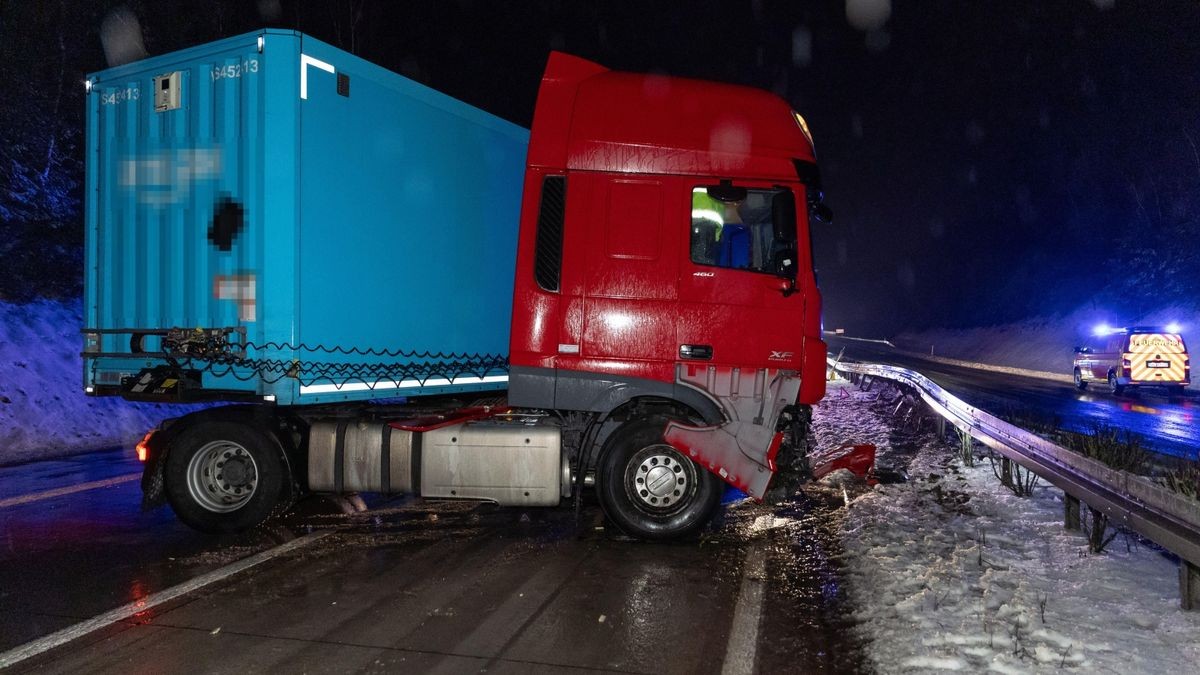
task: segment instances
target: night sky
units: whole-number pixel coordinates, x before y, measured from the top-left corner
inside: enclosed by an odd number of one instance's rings
[[[18,300],[41,291],[69,295],[78,285],[39,281],[43,263],[22,271],[14,260],[49,256],[69,267],[81,238],[79,206],[83,74],[106,67],[100,28],[112,10],[123,7],[137,20],[146,53],[157,54],[266,26],[297,28],[524,126],[530,125],[540,75],[549,49],[562,49],[611,67],[747,84],[777,92],[808,117],[836,223],[815,228],[818,268],[826,300],[826,326],[883,336],[908,328],[983,325],[1093,306],[1131,315],[1169,304],[1200,303],[1200,7],[1194,0],[1142,2],[1127,0],[1015,0],[888,3],[882,0],[701,2],[468,1],[332,2],[4,0],[0,5],[0,228],[0,252],[9,268],[0,297]]]

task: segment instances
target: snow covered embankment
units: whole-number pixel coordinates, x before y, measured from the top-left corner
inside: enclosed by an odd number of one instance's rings
[[[129,403],[119,399],[86,397],[82,390],[81,333],[83,325],[79,302],[38,301],[26,304],[0,303],[0,465],[123,445],[131,447],[145,432],[164,418],[180,414],[181,407]]]
[[[923,672],[941,670],[1015,672],[1193,672],[1200,659],[1200,613],[1184,613],[1179,607],[1177,565],[1156,551],[1120,536],[1103,555],[1089,555],[1084,535],[1064,530],[1061,492],[1048,486],[1037,488],[1032,498],[1018,498],[999,484],[986,457],[978,457],[974,467],[962,466],[950,446],[925,433],[908,448],[880,444],[880,463],[897,463],[897,457],[915,452],[908,464],[910,483],[882,486],[855,498],[845,520],[844,546],[848,587],[869,660],[879,672]],[[831,385],[827,402],[846,401],[839,409],[821,411],[827,420],[831,412],[859,428],[869,416],[886,428],[888,421],[866,401],[876,395],[836,383]]]

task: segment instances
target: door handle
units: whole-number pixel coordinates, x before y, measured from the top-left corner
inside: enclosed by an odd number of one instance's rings
[[[765,282],[767,286],[782,293],[783,297],[788,297],[796,292],[796,283],[794,279],[787,277],[767,277]]]
[[[711,360],[713,353],[713,348],[709,345],[682,344],[679,348],[679,355],[681,359],[694,360]]]

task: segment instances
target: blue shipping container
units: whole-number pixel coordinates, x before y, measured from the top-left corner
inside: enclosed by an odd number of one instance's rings
[[[159,365],[199,373],[204,389],[297,404],[505,388],[515,249],[528,131],[298,32],[264,30],[99,72],[88,77],[84,384],[91,392],[114,393],[121,382],[136,383],[139,373]]]

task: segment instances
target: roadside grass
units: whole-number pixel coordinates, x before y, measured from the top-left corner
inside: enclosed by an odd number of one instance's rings
[[[1071,451],[1099,462],[1113,469],[1150,478],[1174,492],[1194,500],[1200,500],[1200,462],[1160,455],[1148,449],[1144,439],[1137,434],[1106,424],[1096,424],[1088,432],[1066,431],[1059,428],[1060,420],[1037,415],[1028,411],[1020,411],[1004,416],[1007,421],[1043,437]],[[1092,553],[1102,553],[1116,536],[1117,530],[1110,531],[1109,519],[1106,514],[1089,506],[1090,523],[1086,517],[1081,523],[1088,537],[1089,549]],[[1030,490],[1024,490],[1005,461],[997,472],[994,460],[993,468],[1003,484],[1019,496],[1027,495]]]
[[[1070,432],[1059,431],[1055,434],[1058,444],[1072,451],[1102,463],[1113,469],[1141,475],[1151,466],[1154,453],[1147,449],[1140,437],[1126,430],[1119,429],[1107,424],[1096,424],[1090,433]]]
[[[1200,463],[1186,460],[1176,460],[1173,467],[1169,467],[1162,477],[1164,486],[1175,492],[1200,502]]]
[[[1106,424],[1096,424],[1087,432],[1065,431],[1060,429],[1061,419],[1054,416],[1043,416],[1025,409],[1001,415],[1007,422],[1037,434],[1063,447],[1100,462],[1112,468],[1148,477],[1155,480],[1172,491],[1193,499],[1200,500],[1200,462],[1183,458],[1168,456],[1153,452],[1141,436]]]

